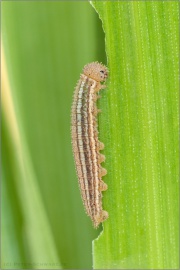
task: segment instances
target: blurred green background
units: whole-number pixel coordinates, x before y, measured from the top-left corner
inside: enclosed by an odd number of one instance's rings
[[[101,61],[106,64],[104,41],[104,35],[101,23],[95,11],[87,1],[75,2],[50,2],[9,1],[1,3],[2,23],[2,60],[1,64],[2,74],[2,265],[3,269],[52,268],[81,268],[86,269],[92,267],[92,241],[98,234],[100,229],[96,231],[92,228],[91,220],[85,214],[81,200],[76,177],[71,147],[70,128],[70,114],[73,91],[83,67],[86,63],[93,61]]]
[[[1,4],[2,22],[1,80],[2,100],[2,269],[89,269],[93,266],[97,269],[143,269],[175,269],[178,265],[178,155],[178,41],[178,1],[93,1],[97,14],[88,1],[48,1],[5,1]],[[101,92],[102,97],[98,102],[103,112],[99,117],[100,139],[106,146],[103,152],[106,156],[105,167],[109,173],[102,179],[108,184],[108,192],[103,193],[103,208],[109,212],[110,218],[103,224],[104,231],[92,245],[92,240],[98,236],[101,229],[94,231],[90,220],[86,215],[81,201],[71,148],[70,127],[70,116],[73,91],[84,65],[93,61],[106,63],[103,28],[106,33],[106,50],[110,75],[106,90]]]

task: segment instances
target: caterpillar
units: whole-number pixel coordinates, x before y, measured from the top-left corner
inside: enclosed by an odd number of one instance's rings
[[[97,228],[101,222],[105,221],[108,217],[108,212],[102,209],[102,191],[107,190],[107,185],[102,180],[102,176],[106,175],[107,173],[106,169],[102,168],[100,164],[101,162],[105,161],[105,156],[100,153],[100,150],[104,149],[104,144],[98,140],[98,133],[97,114],[101,111],[96,107],[96,102],[99,97],[98,92],[106,87],[103,83],[108,77],[108,68],[97,62],[93,62],[86,65],[85,66],[75,89],[71,113],[71,127],[72,145],[79,185],[84,206],[87,214],[91,219],[95,228]]]

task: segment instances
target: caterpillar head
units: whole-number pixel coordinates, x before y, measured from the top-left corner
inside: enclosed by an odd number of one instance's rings
[[[88,77],[93,79],[98,82],[102,82],[105,81],[108,76],[108,71],[107,67],[101,64],[102,63],[95,62],[93,62],[88,64],[84,67],[83,71],[84,75],[86,75]]]

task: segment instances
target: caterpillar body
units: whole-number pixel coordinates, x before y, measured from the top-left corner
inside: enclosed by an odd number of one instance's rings
[[[97,115],[100,111],[96,106],[96,102],[99,97],[97,92],[107,86],[100,84],[105,81],[108,75],[108,71],[105,66],[97,62],[93,62],[85,66],[75,89],[71,114],[71,129],[73,153],[74,155],[76,169],[78,177],[81,195],[87,214],[91,218],[95,228],[97,228],[99,224],[108,218],[108,212],[102,209],[102,191],[107,190],[107,185],[102,180],[102,176],[106,175],[107,171],[99,164],[105,160],[105,156],[98,152],[104,148],[104,144],[98,140]]]

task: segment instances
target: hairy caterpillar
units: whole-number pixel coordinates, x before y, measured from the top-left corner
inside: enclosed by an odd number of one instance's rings
[[[108,218],[108,212],[102,209],[102,191],[107,190],[107,185],[100,179],[107,173],[105,169],[99,164],[105,160],[105,156],[98,152],[104,148],[104,144],[98,140],[97,119],[97,115],[99,111],[96,105],[96,102],[99,97],[97,93],[106,86],[100,83],[105,81],[108,75],[108,71],[105,66],[97,62],[93,62],[85,66],[75,89],[71,115],[71,127],[72,143],[75,162],[82,199],[87,213],[91,218],[96,229],[99,224]]]

